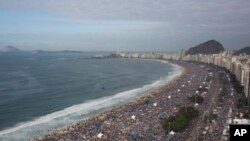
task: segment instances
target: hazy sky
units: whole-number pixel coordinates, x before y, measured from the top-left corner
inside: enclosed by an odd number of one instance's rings
[[[0,48],[10,45],[15,46],[24,50],[40,49],[47,50],[60,50],[64,49],[73,50],[106,50],[110,51],[119,50],[142,51],[175,51],[181,49],[185,49],[210,39],[215,39],[221,42],[226,49],[239,48],[250,45],[250,0],[0,0]]]

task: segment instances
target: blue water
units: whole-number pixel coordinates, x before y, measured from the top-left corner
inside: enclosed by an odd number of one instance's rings
[[[89,116],[94,113],[98,113],[104,109],[126,101],[142,94],[155,87],[163,84],[178,73],[178,69],[169,64],[153,60],[127,59],[84,59],[91,56],[107,54],[108,53],[96,52],[74,53],[50,52],[37,54],[33,54],[28,52],[20,53],[2,53],[0,56],[0,140],[26,140],[43,133],[69,125]]]

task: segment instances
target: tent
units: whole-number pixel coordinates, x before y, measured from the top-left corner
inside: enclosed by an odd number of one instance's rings
[[[97,136],[98,138],[102,138],[103,136],[102,132],[101,134],[100,132]]]
[[[134,121],[135,119],[135,115],[132,115],[131,117]]]
[[[155,103],[152,105],[156,107],[157,105],[157,103]]]
[[[169,135],[174,135],[176,133],[173,131],[174,130],[170,131]]]

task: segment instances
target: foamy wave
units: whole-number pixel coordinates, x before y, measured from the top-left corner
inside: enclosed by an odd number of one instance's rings
[[[76,122],[89,117],[91,113],[97,112],[109,107],[128,101],[135,97],[143,95],[147,91],[157,87],[163,85],[170,80],[177,76],[181,74],[180,69],[174,66],[172,71],[167,76],[160,79],[151,84],[145,85],[143,87],[130,90],[118,93],[112,96],[105,97],[93,100],[88,101],[81,104],[71,106],[60,111],[55,112],[41,117],[28,122],[18,124],[15,127],[0,131],[0,140],[28,140],[38,135],[46,133],[50,130],[54,130]],[[163,63],[168,63],[164,61]]]

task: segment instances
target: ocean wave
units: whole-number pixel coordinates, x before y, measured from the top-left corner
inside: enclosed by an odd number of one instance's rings
[[[87,118],[103,110],[119,104],[124,103],[136,97],[142,96],[144,94],[148,91],[158,87],[165,84],[177,76],[181,74],[181,71],[179,67],[174,65],[172,70],[167,76],[163,77],[159,80],[156,81],[151,84],[145,85],[142,87],[122,92],[118,93],[114,95],[101,98],[84,102],[84,103],[71,106],[62,110],[54,112],[50,114],[40,117],[28,122],[20,123],[13,127],[0,131],[0,140],[28,140],[33,138],[36,136],[47,133],[51,130],[62,128],[66,126]],[[163,63],[168,63],[164,61],[160,61]]]

